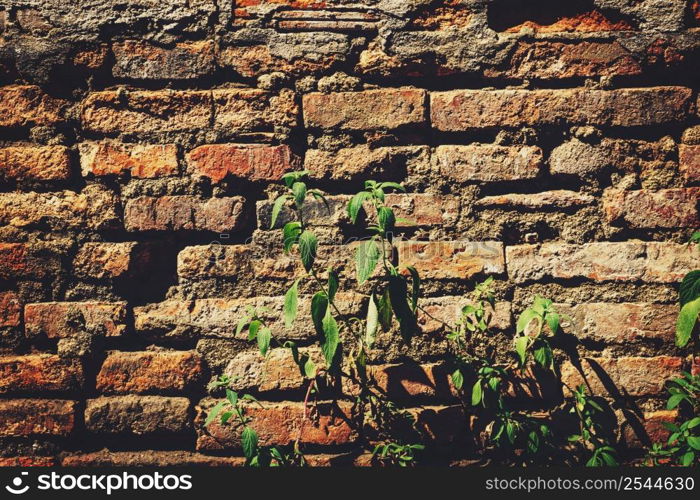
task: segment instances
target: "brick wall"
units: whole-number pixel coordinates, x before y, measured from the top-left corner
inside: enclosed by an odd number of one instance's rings
[[[273,350],[265,360],[233,327],[248,304],[268,306],[275,336],[311,343],[310,323],[288,331],[278,318],[284,292],[301,268],[278,250],[278,233],[267,229],[280,174],[304,167],[329,196],[331,215],[311,206],[309,216],[323,238],[320,259],[344,269],[350,265],[345,238],[354,234],[342,207],[367,177],[403,182],[410,192],[387,201],[418,224],[405,229],[398,251],[425,277],[426,307],[452,318],[476,279],[496,277],[499,300],[496,343],[509,343],[514,318],[537,293],[551,298],[573,317],[566,330],[576,339],[592,389],[630,411],[620,411],[620,440],[632,448],[662,435],[659,422],[674,417],[663,409],[663,380],[691,366],[691,356],[673,346],[677,284],[699,261],[685,243],[690,229],[699,226],[700,120],[698,115],[699,3],[685,0],[578,0],[574,2],[497,0],[174,0],[169,2],[97,0],[0,0],[0,464],[180,464],[241,465],[240,439],[226,426],[203,427],[204,413],[214,400],[206,384],[221,373],[240,377],[235,384],[265,401],[252,414],[263,444],[285,444],[297,436],[302,415],[303,383],[286,353]],[[449,445],[452,460],[472,457],[468,433],[441,366],[447,348],[436,324],[422,317],[423,331],[409,351],[394,334],[379,339],[373,362],[377,380],[412,413],[438,446]],[[305,425],[301,437],[313,465],[355,462],[357,432],[339,417],[351,404],[341,398],[337,404],[319,404],[317,422]],[[363,298],[348,294],[342,301],[348,313],[361,307]],[[564,364],[562,377],[576,384],[580,372]],[[560,403],[555,395],[538,402],[543,408]]]

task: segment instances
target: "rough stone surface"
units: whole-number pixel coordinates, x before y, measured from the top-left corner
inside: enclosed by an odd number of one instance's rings
[[[139,436],[171,434],[184,432],[190,428],[189,415],[189,399],[180,397],[142,396],[131,396],[122,396],[104,397],[86,400],[85,415],[85,426],[89,432],[97,434],[129,434]]]

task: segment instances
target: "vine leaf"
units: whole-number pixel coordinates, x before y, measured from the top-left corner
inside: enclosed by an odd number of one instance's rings
[[[336,321],[331,313],[330,308],[327,308],[322,324],[323,328],[324,337],[322,345],[322,349],[326,362],[329,367],[333,366],[335,357],[339,342],[339,329]]]
[[[353,224],[355,224],[358,216],[363,204],[371,195],[371,193],[367,191],[361,191],[354,196],[351,200],[348,205],[348,214],[350,219]]]
[[[472,390],[472,394],[471,401],[472,406],[478,406],[481,402],[483,398],[483,393],[480,379],[478,379],[473,386]]]
[[[243,452],[245,457],[249,460],[253,458],[256,454],[258,445],[258,436],[256,432],[249,426],[245,426],[242,432],[241,437],[241,443]]]
[[[299,280],[296,280],[286,293],[284,303],[284,319],[286,328],[290,328],[293,324],[296,318],[298,310],[298,288]]]
[[[520,336],[515,339],[515,349],[520,361],[521,366],[525,365],[527,354],[527,350],[529,346],[529,337],[525,336]]]
[[[218,403],[210,410],[204,423],[205,427],[209,425],[221,412],[223,408],[227,403],[227,400],[223,400]]]
[[[379,324],[379,313],[375,295],[371,294],[369,302],[366,324],[365,343],[369,349],[371,348],[375,341]]]
[[[361,243],[356,252],[356,268],[357,280],[359,284],[363,284],[373,274],[379,259],[380,255],[379,249],[377,243],[372,239],[365,242]]]
[[[307,272],[311,269],[316,258],[318,241],[316,237],[312,232],[305,230],[299,237],[299,247],[301,260],[304,267]]]
[[[457,390],[461,390],[463,386],[464,382],[464,377],[461,371],[462,370],[456,369],[451,375],[451,379],[454,386]]]
[[[282,209],[287,200],[287,196],[280,196],[275,200],[272,211],[271,216],[270,229],[273,229],[275,226]]]
[[[700,297],[697,298],[687,303],[682,307],[677,319],[676,332],[676,345],[679,347],[683,347],[689,343],[693,330],[697,322],[698,316],[700,313]]]
[[[323,320],[326,314],[326,311],[328,307],[328,300],[326,296],[323,292],[318,292],[312,297],[311,304],[311,313],[313,324],[318,335],[322,337],[324,335],[323,328]]]
[[[680,285],[679,294],[680,305],[683,306],[687,303],[699,297],[700,297],[700,270],[694,270],[685,275]]]
[[[297,221],[286,223],[283,229],[283,245],[285,253],[289,253],[289,251],[292,247],[298,241],[301,230],[301,224]]]
[[[272,335],[270,329],[266,327],[260,329],[257,335],[257,340],[259,349],[261,354],[265,357],[269,349]]]
[[[307,188],[305,183],[301,182],[295,182],[292,186],[292,191],[297,208],[301,209],[306,196]]]

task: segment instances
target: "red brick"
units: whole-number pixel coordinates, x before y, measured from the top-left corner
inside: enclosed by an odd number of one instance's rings
[[[129,92],[105,91],[91,93],[83,102],[81,116],[83,127],[86,131],[105,134],[168,132],[178,132],[195,131],[209,127],[213,117],[211,91],[185,91],[155,90],[153,91],[133,91]]]
[[[629,419],[622,424],[622,432],[624,441],[627,447],[634,448],[648,447],[652,443],[666,443],[670,432],[664,427],[663,423],[675,423],[678,413],[676,410],[658,410],[650,412],[644,412],[641,419],[634,422],[637,425],[631,425]]]
[[[337,404],[325,403],[316,403],[314,419],[304,419],[304,404],[299,402],[281,402],[277,403],[265,402],[262,406],[248,405],[245,413],[252,418],[251,426],[258,432],[260,445],[286,445],[300,437],[300,444],[326,445],[340,445],[354,442],[357,438],[357,433],[348,423],[351,407],[349,403],[341,402]],[[216,400],[206,399],[200,402],[195,423],[198,435],[196,447],[198,451],[213,451],[240,447],[240,429],[233,422],[229,425],[222,425],[216,420],[207,427],[203,426],[207,411],[215,404]]]
[[[631,242],[600,242],[580,245],[557,243],[547,243],[539,245],[528,245],[510,246],[506,248],[506,259],[509,277],[517,283],[521,283],[532,280],[540,280],[546,277],[560,279],[585,278],[597,281],[642,281],[662,283],[674,283],[680,281],[685,274],[696,267],[697,259],[689,245],[670,243],[629,241]]]
[[[108,336],[121,336],[126,330],[126,302],[107,303],[95,302],[48,302],[27,304],[24,311],[25,328],[28,336],[32,337],[42,334],[50,338],[65,338],[84,331],[93,332]]]
[[[0,243],[0,278],[5,279],[15,279],[38,278],[45,276],[53,270],[60,269],[60,263],[56,257],[44,254],[32,245],[23,243]]]
[[[90,242],[81,246],[73,261],[73,272],[75,276],[86,278],[103,279],[129,277],[133,277],[146,270],[148,266],[156,257],[148,244],[142,244],[134,242],[110,243],[102,243]]]
[[[17,294],[11,291],[0,292],[0,327],[10,327],[19,326],[21,319],[22,304]]]
[[[377,179],[399,179],[403,171],[410,170],[417,170],[428,165],[429,149],[423,146],[383,147],[372,148],[366,145],[356,146],[357,147],[343,148],[334,152],[322,150],[307,150],[304,161],[304,169],[309,171],[312,178],[316,179],[339,180],[356,180],[368,178]]]
[[[348,130],[366,130],[393,129],[408,125],[418,125],[425,122],[425,91],[411,88],[371,90],[359,92],[341,92],[330,94],[313,93],[304,95],[303,100],[304,120],[307,127],[312,128],[338,128]]]
[[[579,207],[593,204],[595,200],[593,196],[573,191],[561,190],[555,190],[538,193],[524,194],[510,194],[491,196],[487,196],[476,201],[475,206],[495,207],[505,209],[515,209],[519,208],[526,209],[537,210],[553,208],[560,209],[565,209],[575,207]]]
[[[654,191],[644,189],[632,191],[612,189],[605,190],[603,201],[607,222],[634,228],[693,228],[700,225],[700,217],[698,213],[698,201],[700,197],[700,187],[696,188],[687,188],[665,189]]]
[[[101,69],[106,65],[109,54],[109,48],[105,43],[96,47],[77,51],[73,56],[72,61],[75,66],[93,71]]]
[[[57,461],[54,457],[42,456],[16,456],[14,457],[4,457],[0,458],[0,467],[53,467],[57,465]]]
[[[459,146],[438,146],[435,150],[434,157],[439,174],[445,178],[459,182],[476,181],[483,181],[487,182],[532,179],[539,175],[542,164],[542,152],[539,147],[529,146],[513,146],[479,145]]]
[[[37,354],[39,355],[15,356],[0,356],[0,394],[25,392],[32,393],[44,393],[69,391],[81,389],[84,381],[83,368],[78,359],[64,359],[58,356],[50,354]]]
[[[215,45],[213,41],[209,40],[194,42],[184,42],[175,44],[173,48],[164,48],[141,41],[130,40],[113,44],[112,49],[115,59],[115,64],[113,68],[113,75],[118,78],[142,79],[147,80],[183,80],[199,78],[213,73],[215,69]]]
[[[484,242],[446,241],[420,242],[416,241],[401,241],[396,244],[399,256],[399,260],[403,266],[414,266],[423,279],[468,279],[481,274],[501,274],[505,272],[503,252],[503,244],[499,242],[488,241]]]
[[[212,91],[214,107],[214,127],[229,134],[243,134],[253,132],[271,132],[277,127],[296,127],[299,111],[295,99],[295,95],[290,89],[284,89],[277,95],[258,89],[244,89],[232,88],[230,89],[216,89]]]
[[[64,180],[70,178],[70,160],[68,149],[63,146],[14,146],[0,149],[0,174],[8,179],[27,180]]]
[[[603,342],[607,344],[614,343],[625,344],[642,340],[657,340],[672,343],[675,336],[675,324],[679,309],[677,305],[671,305],[647,303],[582,303],[572,306],[561,304],[556,305],[557,310],[563,315],[571,317],[561,324],[565,330],[579,338]]]
[[[76,402],[65,400],[41,399],[11,399],[9,400],[0,400],[0,436],[9,437],[32,436],[68,436],[73,430],[75,423]]]
[[[24,127],[38,125],[52,125],[64,120],[64,113],[66,106],[65,101],[48,96],[39,87],[30,85],[14,85],[0,88],[0,127]]]
[[[239,46],[222,47],[218,55],[218,63],[221,67],[229,68],[244,77],[253,78],[274,72],[281,72],[288,75],[306,75],[319,73],[327,71],[346,58],[341,44],[336,44],[336,49],[326,54],[314,53],[307,57],[300,57],[290,60],[273,53],[267,45]]]
[[[87,185],[80,193],[66,190],[57,192],[0,193],[0,224],[5,224],[20,228],[48,225],[55,228],[72,228],[98,230],[112,228],[118,224],[119,218],[116,211],[118,199],[114,192],[100,185]]]
[[[79,144],[81,169],[83,176],[92,175],[96,176],[119,175],[128,171],[131,177],[142,178],[154,178],[166,176],[177,175],[179,171],[177,155],[177,146],[173,144],[157,145],[149,145],[109,142],[95,142]]]
[[[108,354],[97,376],[96,386],[98,391],[105,393],[136,393],[140,394],[155,393],[173,393],[189,390],[201,379],[203,369],[202,362],[198,354],[190,351],[184,352],[149,351],[141,352],[121,352],[115,351]]]
[[[700,179],[700,145],[693,145],[679,144],[679,169],[687,183],[697,183]]]
[[[252,390],[260,392],[302,390],[308,382],[302,374],[298,366],[295,362],[289,349],[281,348],[275,348],[270,350],[266,356],[262,356],[259,351],[244,351],[237,354],[229,361],[223,373],[233,378],[230,386],[233,390],[248,392]],[[303,348],[299,351],[310,356],[318,368],[325,367],[321,350],[317,348]]]
[[[129,434],[138,436],[161,435],[187,432],[191,427],[189,416],[190,401],[186,398],[176,397],[146,396],[131,396],[123,396],[103,397],[96,399],[87,399],[85,410],[85,426],[88,431],[95,434]]]
[[[245,459],[241,457],[224,457],[212,456],[186,451],[110,451],[106,449],[97,452],[66,455],[62,457],[61,462],[62,467],[184,467],[188,466],[225,467],[241,466],[245,465]]]
[[[189,166],[196,175],[209,177],[214,183],[219,182],[230,174],[234,177],[246,179],[252,181],[277,181],[286,172],[292,170],[298,170],[299,160],[286,145],[272,146],[237,144],[218,144],[201,146],[191,151],[187,158]]]
[[[592,9],[584,12],[578,11],[574,13],[567,12],[559,10],[554,10],[556,14],[562,13],[565,15],[556,15],[554,19],[542,19],[542,23],[537,20],[528,20],[515,26],[502,26],[500,21],[494,21],[492,24],[497,31],[503,31],[511,33],[517,33],[524,30],[531,30],[537,33],[587,32],[629,31],[634,29],[634,26],[624,19],[616,20],[609,19],[604,13],[597,9],[591,8]]]
[[[628,127],[658,125],[683,121],[690,110],[692,91],[683,87],[652,87],[647,88],[610,90],[580,89],[502,90],[461,90],[430,93],[432,126],[437,130],[458,132],[473,129],[499,127],[514,127],[540,125],[557,125],[563,122],[579,125],[620,126]]]
[[[582,41],[575,43],[567,43],[547,41],[519,42],[504,70],[486,70],[485,75],[491,77],[501,77],[535,79],[558,79],[580,77],[612,76],[619,75],[637,75],[642,73],[642,67],[629,51],[616,42],[594,42]]]
[[[682,358],[667,356],[655,357],[584,358],[581,363],[586,380],[594,394],[604,396],[610,394],[614,396],[616,391],[620,394],[627,394],[631,396],[657,396],[665,393],[665,383],[668,379],[679,375],[682,368]],[[575,365],[568,361],[561,366],[561,374],[562,382],[572,389],[579,385],[584,384],[584,379]]]
[[[174,231],[183,230],[228,232],[239,228],[244,221],[243,207],[245,202],[244,198],[239,196],[222,198],[201,199],[195,196],[184,195],[180,196],[169,196],[155,197],[143,196],[128,200],[125,205],[124,216],[125,228],[129,231],[146,231],[150,230],[163,231]]]

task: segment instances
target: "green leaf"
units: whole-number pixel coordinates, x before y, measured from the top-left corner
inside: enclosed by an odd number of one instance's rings
[[[679,297],[680,305],[683,306],[687,303],[700,297],[700,270],[695,270],[686,274],[681,283],[679,290]]]
[[[378,308],[375,295],[373,293],[369,300],[367,317],[366,321],[365,344],[368,348],[372,347],[376,339],[376,335],[379,324],[379,317]]]
[[[329,301],[333,301],[336,293],[339,287],[339,277],[337,272],[329,268],[328,283],[328,291]]]
[[[274,228],[277,220],[281,211],[288,199],[287,195],[284,195],[277,198],[274,203],[271,216],[270,229]]]
[[[516,326],[516,333],[520,334],[520,333],[524,332],[531,321],[539,316],[538,313],[531,308],[528,308],[523,311],[518,320]]]
[[[307,358],[303,366],[304,372],[305,377],[311,379],[315,378],[316,376],[316,367],[313,361],[309,358]]]
[[[257,454],[258,440],[258,435],[251,427],[245,426],[242,432],[241,439],[241,443],[243,451],[244,456],[249,460],[253,458]]]
[[[407,269],[411,275],[412,279],[411,307],[414,312],[416,311],[419,297],[420,293],[421,280],[418,271],[412,266],[407,266],[406,270]]]
[[[454,386],[457,390],[461,390],[463,386],[464,382],[464,378],[462,373],[461,370],[457,369],[451,374],[451,379]]]
[[[262,322],[258,320],[254,320],[250,323],[249,327],[249,331],[248,340],[252,340],[256,339],[259,330],[262,325]]]
[[[380,256],[380,251],[376,242],[372,239],[361,243],[357,249],[356,256],[356,270],[357,280],[359,284],[363,284],[373,274]]]
[[[363,203],[372,195],[367,191],[362,191],[353,196],[348,205],[348,214],[350,219],[353,224],[355,224],[360,211],[362,209]]]
[[[379,299],[378,306],[379,323],[384,331],[387,332],[391,329],[392,323],[392,312],[388,287]]]
[[[293,324],[296,318],[298,310],[298,288],[299,280],[296,280],[286,293],[285,296],[283,313],[286,328],[290,328]]]
[[[299,237],[299,247],[301,260],[307,272],[311,269],[316,258],[318,241],[316,237],[312,232],[305,230]]]
[[[521,367],[525,365],[527,356],[527,350],[529,346],[530,339],[526,336],[520,336],[515,339],[515,350],[518,355]]]
[[[265,357],[269,349],[272,335],[270,329],[266,327],[262,327],[258,333],[257,337],[257,341],[260,352]]]
[[[393,232],[395,226],[396,218],[394,212],[391,208],[385,206],[381,206],[378,210],[377,214],[379,225],[383,232],[388,233]]]
[[[402,192],[404,192],[407,190],[401,184],[394,182],[384,182],[379,185],[383,189],[389,188],[393,188]]]
[[[236,337],[239,337],[242,331],[248,323],[250,319],[250,318],[247,317],[240,319],[237,325],[236,332]]]
[[[682,308],[677,319],[676,330],[676,345],[679,347],[683,347],[688,344],[699,315],[700,313],[700,297],[699,297],[685,304]]]
[[[535,360],[538,364],[544,368],[548,368],[552,365],[553,356],[551,348],[548,343],[542,342],[533,352],[533,356]]]
[[[294,198],[295,203],[298,209],[301,209],[302,206],[306,197],[307,187],[305,183],[301,182],[295,182],[292,186],[292,191]]]
[[[700,436],[688,436],[687,441],[688,445],[694,449],[700,451]]]
[[[686,466],[690,466],[693,462],[695,457],[695,453],[693,451],[689,451],[683,455],[681,459],[681,465]]]
[[[478,406],[481,402],[483,398],[483,393],[480,379],[479,381],[478,379],[473,386],[472,390],[471,401],[472,406]]]
[[[216,404],[209,412],[205,421],[205,427],[209,425],[221,412],[223,408],[229,401],[223,400]]]
[[[298,240],[301,232],[301,225],[298,221],[294,221],[286,224],[283,228],[283,242],[284,252],[287,253]]]
[[[330,308],[327,308],[322,324],[324,336],[323,342],[321,347],[327,364],[329,368],[334,365],[335,357],[339,342],[339,331],[337,323],[334,317],[332,316]]]
[[[554,312],[551,312],[546,315],[546,321],[549,327],[552,334],[557,335],[560,325],[560,315]]]
[[[226,395],[227,399],[233,408],[237,405],[238,399],[238,393],[232,390],[227,388],[226,391]]]
[[[322,292],[318,292],[312,297],[311,306],[311,312],[312,320],[318,335],[323,337],[323,322],[329,303],[326,295]]]
[[[671,410],[677,407],[686,397],[684,394],[675,394],[670,397],[667,402],[667,410]]]

